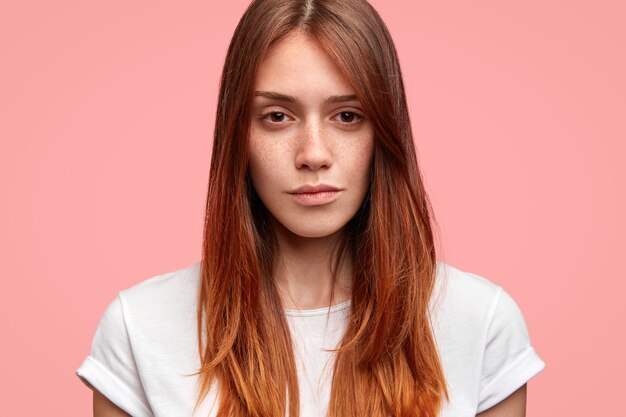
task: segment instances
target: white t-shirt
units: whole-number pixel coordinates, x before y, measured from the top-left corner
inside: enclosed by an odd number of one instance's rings
[[[148,417],[191,416],[196,396],[196,376],[187,376],[200,368],[196,336],[196,298],[200,264],[196,263],[185,268],[150,278],[120,292],[105,310],[94,335],[90,352],[76,372],[79,378],[92,386],[133,417]],[[451,399],[445,403],[440,417],[472,417],[500,402],[542,370],[546,366],[532,347],[523,314],[514,300],[503,288],[480,276],[438,262],[435,288],[430,304],[433,330]],[[350,300],[332,307],[313,310],[285,310],[293,337],[300,391],[302,417],[320,417],[324,415],[329,401],[333,354],[322,349],[337,347],[344,331]],[[218,408],[215,383],[194,416],[215,416]]]

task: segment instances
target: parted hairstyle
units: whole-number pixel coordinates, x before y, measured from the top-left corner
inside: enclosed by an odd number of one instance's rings
[[[207,196],[197,309],[197,331],[201,368],[193,375],[199,375],[196,409],[207,395],[213,383],[217,383],[218,417],[274,417],[299,415],[298,381],[290,332],[273,275],[278,244],[266,210],[252,186],[248,171],[248,141],[251,117],[250,110],[254,77],[267,51],[294,29],[304,31],[323,48],[352,86],[365,114],[372,121],[375,137],[370,186],[362,204],[347,226],[336,253],[333,278],[341,257],[349,255],[353,266],[351,305],[346,330],[335,354],[328,417],[398,416],[436,417],[448,392],[431,325],[428,305],[435,285],[436,261],[434,230],[436,225],[417,162],[401,71],[395,46],[381,16],[364,0],[253,0],[240,20],[230,42],[221,77]]]

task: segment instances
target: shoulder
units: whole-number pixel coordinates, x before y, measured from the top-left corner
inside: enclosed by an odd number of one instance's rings
[[[434,330],[441,343],[445,344],[449,342],[457,344],[463,341],[475,346],[483,345],[488,342],[488,331],[494,331],[495,325],[506,326],[517,323],[521,334],[525,328],[524,318],[518,305],[510,294],[501,286],[486,277],[473,272],[465,271],[443,262],[438,262],[437,267],[435,286],[430,303],[431,318]]]
[[[449,264],[439,261],[437,264],[435,285],[431,302],[431,307],[435,314],[445,312],[456,315],[465,314],[472,316],[486,314],[493,309],[504,291],[502,287],[484,276],[457,268]]]
[[[461,270],[445,263],[438,263],[436,282],[431,309],[431,322],[447,380],[452,391],[453,404],[449,404],[450,410],[471,409],[473,414],[486,410],[504,399],[542,370],[545,365],[533,348],[522,311],[512,296],[501,286],[481,275]]]
[[[127,325],[131,331],[144,334],[163,335],[163,332],[181,323],[193,322],[195,318],[195,310],[200,268],[200,262],[172,271],[149,277],[128,288],[121,290],[118,297],[124,316]]]
[[[497,380],[496,376],[521,364],[525,364],[525,375],[530,369],[537,372],[543,368],[543,363],[533,350],[524,314],[515,299],[501,286],[481,275],[461,270],[450,265],[438,263],[436,288],[433,294],[436,300],[432,300],[431,318],[436,339],[444,355],[460,359],[454,364],[467,363],[468,357],[472,357],[476,364],[480,364],[483,382],[493,379]]]
[[[187,287],[195,285],[199,276],[199,272],[200,262],[175,270],[152,276],[141,281],[119,292],[128,298],[139,297],[160,297],[172,291],[184,290]]]
[[[134,416],[152,416],[148,397],[164,398],[182,384],[189,384],[192,380],[180,378],[182,373],[195,371],[195,306],[200,263],[196,264],[147,278],[128,288],[121,290],[109,304],[101,318],[92,341],[90,354],[75,372],[83,381],[101,393],[125,411]]]
[[[131,286],[120,291],[119,296],[125,306],[137,306],[161,308],[172,304],[182,297],[194,296],[197,289],[200,267],[200,263],[198,262],[176,270],[167,272],[147,278]]]

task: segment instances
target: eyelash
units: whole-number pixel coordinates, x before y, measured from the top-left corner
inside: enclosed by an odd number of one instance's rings
[[[346,113],[350,114],[354,116],[356,121],[350,122],[346,122],[340,121],[341,124],[347,126],[355,126],[361,123],[364,117],[358,113],[353,111],[343,111],[338,113],[338,115],[342,115],[342,114]],[[260,117],[261,119],[271,125],[277,126],[283,123],[281,122],[271,122],[265,118],[269,116],[276,114],[280,114],[288,117],[286,113],[278,111],[272,111],[262,114]]]

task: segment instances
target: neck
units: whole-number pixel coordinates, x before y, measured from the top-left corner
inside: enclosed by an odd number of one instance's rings
[[[284,308],[303,310],[322,308],[338,304],[351,298],[352,267],[349,256],[345,256],[337,267],[335,280],[332,273],[335,252],[340,241],[343,231],[341,230],[332,235],[313,238],[299,236],[294,234],[279,224],[275,224],[276,235],[278,242],[278,249],[274,277]]]

